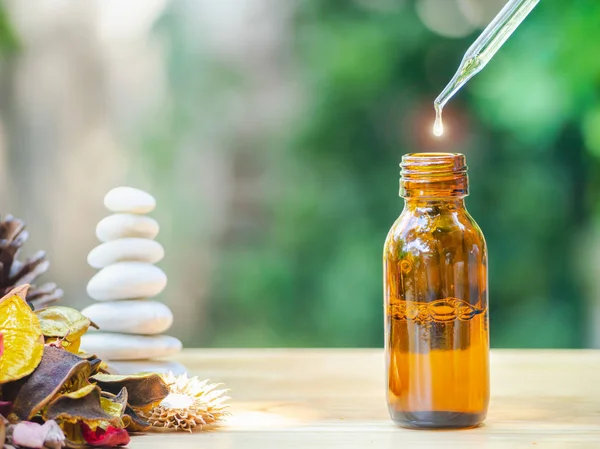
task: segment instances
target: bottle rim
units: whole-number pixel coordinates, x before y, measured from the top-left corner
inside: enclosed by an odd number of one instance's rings
[[[400,196],[404,198],[418,197],[423,198],[458,197],[468,196],[469,191],[466,158],[462,153],[409,153],[402,157],[400,176]]]
[[[468,169],[466,162],[466,157],[460,153],[449,153],[433,152],[431,153],[410,153],[403,156],[400,164],[402,177],[414,175],[421,177],[440,175],[459,175],[466,174]]]

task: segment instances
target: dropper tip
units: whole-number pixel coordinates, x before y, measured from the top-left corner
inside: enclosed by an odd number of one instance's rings
[[[435,120],[433,128],[433,134],[437,137],[441,137],[443,134],[444,130],[442,118],[442,108],[437,104],[435,104],[436,117]]]

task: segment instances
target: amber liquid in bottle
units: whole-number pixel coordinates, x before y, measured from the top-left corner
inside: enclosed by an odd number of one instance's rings
[[[405,199],[404,210],[389,232],[384,249],[384,293],[385,335],[388,405],[392,419],[401,426],[417,428],[457,428],[478,426],[485,420],[489,399],[489,343],[486,245],[482,232],[466,210],[464,200],[468,193],[467,169],[464,155],[444,153],[418,153],[403,156],[400,193]]]

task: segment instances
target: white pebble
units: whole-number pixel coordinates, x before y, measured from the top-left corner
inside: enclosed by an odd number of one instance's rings
[[[128,375],[147,372],[166,374],[170,372],[177,376],[186,373],[187,371],[186,367],[180,363],[172,361],[152,360],[148,360],[146,361],[111,361],[108,365],[108,369],[115,374],[120,375]]]
[[[156,220],[150,217],[131,214],[115,214],[104,218],[98,224],[96,230],[96,236],[100,241],[105,242],[121,238],[128,238],[126,237],[153,239],[159,234],[159,226]]]
[[[148,193],[138,189],[130,187],[117,187],[108,192],[104,199],[104,203],[107,209],[113,212],[122,212],[140,214],[148,213],[155,209],[156,203],[155,199]]]
[[[159,268],[151,264],[139,262],[120,262],[107,266],[94,275],[87,285],[87,291],[89,296],[94,299],[100,301],[106,301],[128,299],[147,298],[155,296],[162,292],[166,286],[167,282],[167,278],[164,272]]]
[[[172,355],[180,351],[182,347],[181,343],[177,338],[165,335],[145,336],[127,334],[94,332],[83,335],[81,341],[81,348],[86,352],[110,360],[141,360]]]
[[[124,261],[134,261],[152,263],[158,263],[164,256],[164,250],[161,244],[153,240],[137,238],[123,238],[104,243],[94,248],[88,255],[88,261],[89,265],[95,268],[103,268],[114,263]]]
[[[146,300],[127,300],[123,301],[114,301],[94,304],[83,309],[81,313],[92,320],[99,327],[101,331],[112,332],[119,332],[131,334],[153,335],[162,333],[169,329],[173,321],[173,315],[169,308],[164,304],[156,301]]]

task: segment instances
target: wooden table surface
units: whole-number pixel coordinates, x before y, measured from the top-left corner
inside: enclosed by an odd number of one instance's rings
[[[600,351],[584,350],[494,350],[491,357],[492,399],[486,425],[476,429],[453,431],[426,431],[401,429],[389,420],[384,395],[383,350],[332,350],[246,349],[241,350],[187,350],[175,359],[185,364],[191,374],[225,383],[230,390],[232,415],[226,424],[215,430],[190,434],[151,434],[134,437],[129,447],[150,449],[161,448],[228,448],[284,449],[291,448],[411,448],[415,447],[478,448],[600,448]]]

